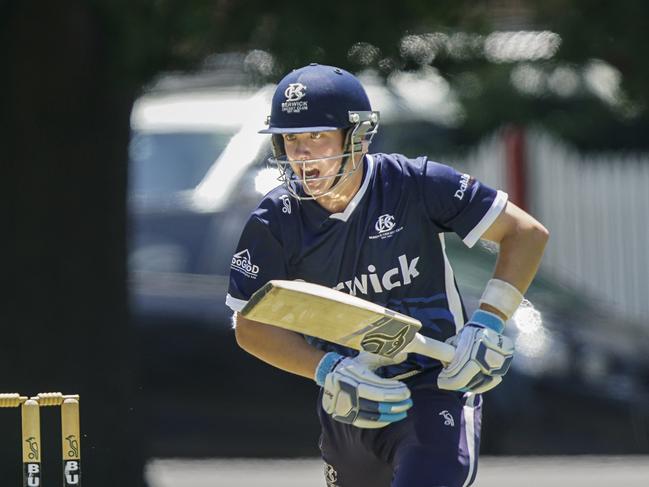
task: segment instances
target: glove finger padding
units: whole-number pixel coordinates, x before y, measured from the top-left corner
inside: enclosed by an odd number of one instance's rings
[[[476,350],[474,356],[476,360],[480,365],[483,372],[495,376],[504,376],[508,370],[512,360],[514,351],[514,346],[513,342],[510,338],[490,329],[482,329],[482,338],[480,346]]]
[[[492,379],[496,377],[502,377],[508,371],[513,355],[514,349],[513,342],[507,337],[491,329],[469,323],[461,331],[458,335],[449,340],[456,344],[456,353],[451,363],[443,369],[438,378],[438,386],[442,389],[480,392],[484,392],[496,386],[500,382]]]
[[[397,380],[381,378],[372,371],[363,365],[358,363],[355,359],[346,359],[340,363],[332,373],[340,380],[344,380],[350,384],[358,388],[359,397],[381,402],[399,402],[410,398],[410,392],[404,383]]]
[[[395,357],[391,358],[365,351],[360,351],[354,359],[360,364],[366,365],[371,371],[373,371],[381,367],[398,364],[407,359],[408,354],[404,352],[398,353]]]
[[[477,394],[481,394],[490,390],[494,388],[503,381],[503,376],[482,376],[482,384],[470,387],[471,392]]]
[[[345,359],[326,377],[323,391],[322,404],[324,410],[336,420],[363,428],[380,428],[406,417],[406,411],[413,405],[410,396],[410,392],[406,385],[398,381],[390,379],[383,379],[375,374],[364,365],[359,363],[354,359]]]
[[[408,399],[398,402],[392,402],[388,403],[369,400],[361,397],[359,400],[359,406],[361,411],[375,412],[389,414],[395,414],[405,412],[412,406],[412,401]]]

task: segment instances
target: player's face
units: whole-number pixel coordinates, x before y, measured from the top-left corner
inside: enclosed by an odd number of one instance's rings
[[[339,155],[343,152],[344,135],[342,129],[337,131],[317,132],[290,134],[283,134],[285,149],[288,159],[294,172],[301,181],[305,191],[314,197],[329,190],[340,170],[342,161],[341,157],[328,158]],[[296,161],[306,161],[313,160],[309,163],[299,163]]]

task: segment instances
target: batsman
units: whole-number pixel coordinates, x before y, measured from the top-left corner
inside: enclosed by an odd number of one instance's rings
[[[450,167],[422,157],[410,158],[401,154],[369,153],[369,146],[379,126],[379,112],[373,111],[364,88],[355,76],[337,67],[311,64],[288,73],[277,86],[264,133],[270,134],[274,153],[271,162],[277,166],[282,184],[268,193],[248,218],[232,261],[226,304],[233,310],[237,343],[247,352],[280,369],[314,380],[320,387],[318,410],[321,427],[320,447],[328,487],[464,487],[472,484],[476,476],[480,437],[482,394],[500,384],[515,353],[510,339],[503,335],[504,325],[518,307],[537,270],[549,235],[539,222],[508,200],[508,195]],[[301,280],[340,290],[418,319],[423,325],[420,334],[455,345],[456,353],[449,364],[412,352],[395,361],[248,319],[238,313],[257,289],[274,279]],[[469,248],[482,239],[498,243],[499,253],[493,276],[487,283],[478,308],[468,317],[445,248],[445,233],[455,232]]]

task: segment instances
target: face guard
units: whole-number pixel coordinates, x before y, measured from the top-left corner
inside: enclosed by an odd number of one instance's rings
[[[268,127],[258,132],[272,135],[273,151],[274,156],[268,161],[279,168],[281,180],[293,196],[300,199],[314,199],[330,194],[361,167],[360,161],[378,127],[379,113],[373,111],[367,94],[359,80],[349,72],[336,67],[312,63],[307,66],[291,71],[277,85],[271,104],[271,114],[267,121]],[[283,134],[293,134],[334,131],[342,130],[345,137],[340,155],[304,161],[289,161],[286,155]],[[325,160],[341,160],[337,174],[319,177],[307,177],[309,166]],[[309,194],[309,182],[332,180],[329,189],[317,194]],[[293,171],[291,163],[297,168],[302,170]],[[312,171],[312,175],[321,176]]]
[[[281,134],[272,134],[273,157],[268,158],[269,163],[278,168],[280,175],[278,179],[284,184],[290,194],[294,197],[301,200],[313,200],[333,193],[345,181],[361,167],[360,160],[357,156],[365,153],[374,136],[378,132],[379,120],[379,112],[373,111],[349,111],[348,115],[351,126],[347,130],[342,154],[322,158],[294,161],[289,161],[285,149],[283,137]],[[337,174],[312,178],[307,178],[306,165],[334,159],[341,159],[340,167]],[[309,195],[307,182],[323,180],[334,180],[329,189],[316,195]],[[302,165],[302,178],[292,169],[291,164]]]

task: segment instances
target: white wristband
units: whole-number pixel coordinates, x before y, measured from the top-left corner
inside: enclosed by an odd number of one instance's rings
[[[480,300],[480,304],[486,304],[493,307],[505,315],[509,320],[523,300],[523,296],[517,288],[503,280],[497,279],[491,279],[488,283]]]

